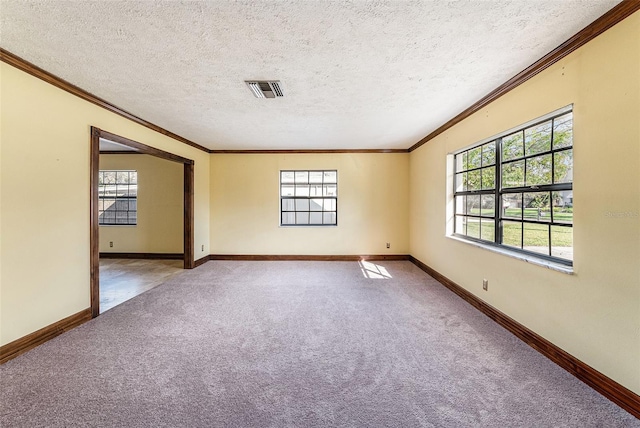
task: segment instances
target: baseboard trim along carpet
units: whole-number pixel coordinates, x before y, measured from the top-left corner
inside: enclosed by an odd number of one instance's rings
[[[40,345],[57,336],[82,324],[92,319],[91,311],[89,308],[54,323],[41,329],[0,347],[0,365],[22,354],[35,347]]]
[[[98,257],[105,259],[146,259],[169,260],[181,260],[185,257],[183,253],[138,253],[116,252],[100,252]]]
[[[621,407],[636,417],[640,419],[640,396],[576,358],[492,306],[483,301],[470,292],[419,260],[410,255],[409,260],[436,280],[527,344],[576,377],[607,398]]]
[[[395,261],[402,260],[411,260],[409,255],[350,255],[229,255],[213,254],[209,256],[209,260],[229,260],[252,261],[353,261],[370,260],[374,261],[391,260]]]
[[[205,256],[195,261],[194,262],[194,268],[195,268],[205,263],[210,260],[210,256],[208,255]]]

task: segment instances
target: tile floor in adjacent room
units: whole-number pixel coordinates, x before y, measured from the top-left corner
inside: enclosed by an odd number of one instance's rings
[[[183,260],[176,260],[100,259],[100,314],[124,302],[161,284],[183,269]]]

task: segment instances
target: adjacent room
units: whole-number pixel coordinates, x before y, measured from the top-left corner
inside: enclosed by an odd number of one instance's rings
[[[277,426],[528,427],[640,427],[640,0],[465,1],[273,1],[0,1],[0,425],[15,427]]]
[[[181,164],[136,151],[132,148],[101,139],[100,144],[98,190],[99,256],[99,313],[103,312],[164,282],[183,268],[184,253],[183,248],[183,169]]]

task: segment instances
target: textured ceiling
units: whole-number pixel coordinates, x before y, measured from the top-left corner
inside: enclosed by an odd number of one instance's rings
[[[128,146],[125,146],[105,139],[101,138],[99,140],[99,151],[101,152],[126,151],[137,152],[137,150]]]
[[[211,149],[406,149],[573,35],[617,4],[617,0],[491,1],[186,1],[54,1],[0,0],[0,46],[50,72],[146,120]],[[256,99],[244,83],[244,79],[280,79],[285,98]]]

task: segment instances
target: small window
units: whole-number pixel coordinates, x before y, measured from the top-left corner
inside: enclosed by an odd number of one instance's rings
[[[474,241],[486,242],[562,263],[572,265],[573,257],[573,120],[571,106],[514,129],[454,155],[454,235]]]
[[[337,170],[297,170],[295,171],[280,171],[280,214],[282,226],[337,226]]]
[[[137,171],[133,170],[99,170],[98,200],[99,222],[100,225],[137,225]]]

